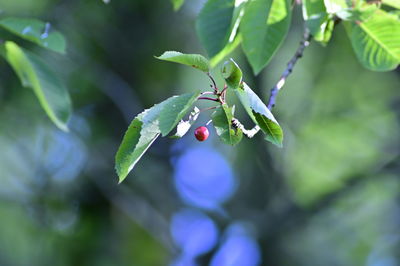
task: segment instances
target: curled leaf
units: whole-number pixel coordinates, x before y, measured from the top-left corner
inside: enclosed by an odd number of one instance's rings
[[[164,52],[161,56],[157,57],[156,58],[161,60],[173,62],[182,64],[187,65],[200,70],[204,72],[209,72],[210,70],[209,62],[204,56],[197,54],[184,54],[179,52],[173,51],[166,51],[168,52]]]

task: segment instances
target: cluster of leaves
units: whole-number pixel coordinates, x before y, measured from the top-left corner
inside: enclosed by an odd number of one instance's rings
[[[240,44],[255,74],[259,73],[270,61],[287,35],[290,26],[293,4],[288,0],[207,0],[196,21],[197,33],[209,56],[210,61],[200,55],[175,52],[166,52],[157,59],[189,65],[206,73],[213,82],[213,92],[196,92],[171,97],[136,116],[129,127],[123,139],[116,156],[116,170],[121,183],[141,157],[159,135],[166,136],[177,126],[177,133],[171,137],[178,138],[186,134],[197,118],[200,112],[196,106],[186,122],[182,119],[197,99],[206,99],[217,102],[216,110],[211,116],[214,127],[222,142],[233,145],[239,143],[243,136],[243,129],[234,125],[234,106],[229,106],[225,99],[226,89],[233,90],[253,122],[265,133],[267,140],[279,146],[282,146],[283,134],[282,129],[268,108],[252,90],[242,80],[242,71],[232,59],[224,63],[221,72],[226,83],[222,92],[217,88],[214,80],[210,74],[210,68],[214,67]],[[314,40],[326,46],[331,38],[334,26],[342,20],[358,59],[366,68],[377,71],[387,71],[396,68],[400,61],[400,20],[398,14],[399,4],[397,0],[385,0],[370,3],[365,0],[302,0],[303,17],[307,28]],[[177,11],[183,4],[185,0],[172,0],[173,8]],[[212,94],[217,98],[199,97],[203,94]]]
[[[268,64],[287,35],[290,26],[293,3],[288,0],[207,0],[196,21],[197,33],[210,58],[211,67],[216,66],[219,62],[241,44],[243,50],[255,74],[257,74]],[[330,40],[335,24],[342,21],[357,57],[363,66],[373,71],[386,71],[393,70],[400,63],[400,22],[399,18],[400,0],[380,0],[376,1],[358,0],[302,0],[303,19],[314,40],[326,45]],[[183,4],[184,0],[171,0],[176,10]]]
[[[0,19],[0,27],[3,31],[0,31],[0,54],[10,65],[14,69],[23,86],[32,89],[37,97],[43,109],[56,126],[65,131],[68,130],[67,124],[72,110],[70,97],[66,88],[54,71],[36,54],[22,47],[13,40],[26,40],[34,43],[40,47],[65,55],[66,46],[66,42],[63,36],[57,31],[52,30],[50,24],[35,19],[17,18],[9,18]],[[8,39],[11,34],[12,38]]]
[[[195,106],[187,121],[182,120],[185,115],[191,110],[193,104],[198,100],[210,100],[216,104],[213,108],[216,110],[211,114],[212,122],[221,141],[226,144],[235,145],[239,143],[243,137],[243,133],[241,129],[233,127],[232,122],[234,115],[234,106],[229,106],[225,98],[226,90],[232,90],[238,98],[249,116],[260,128],[265,134],[265,139],[278,146],[282,146],[283,136],[282,130],[275,118],[267,107],[242,79],[242,72],[233,60],[229,60],[221,67],[221,73],[226,83],[223,90],[219,90],[213,81],[212,91],[202,92],[196,91],[177,96],[173,96],[158,104],[142,112],[134,118],[125,134],[116,156],[116,170],[121,183],[133,168],[141,157],[155,140],[159,135],[166,136],[176,127],[178,131],[171,137],[176,138],[184,136],[196,120],[201,111]],[[177,52],[166,52],[157,59],[188,65],[195,68],[205,73],[214,81],[210,73],[210,66],[209,62],[205,57],[195,54],[184,54]],[[205,94],[212,94],[215,98],[200,97]]]

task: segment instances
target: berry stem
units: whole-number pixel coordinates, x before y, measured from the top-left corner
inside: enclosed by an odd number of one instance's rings
[[[199,97],[198,100],[208,100],[212,101],[219,102],[219,99],[216,99],[208,97]]]
[[[222,102],[223,104],[226,100],[226,92],[228,87],[227,84],[225,84],[223,89],[220,94],[221,96]]]
[[[214,90],[214,93],[215,95],[218,94],[218,90],[215,80],[210,73],[210,72],[205,73],[207,74],[207,75],[210,79],[212,83],[212,86]]]

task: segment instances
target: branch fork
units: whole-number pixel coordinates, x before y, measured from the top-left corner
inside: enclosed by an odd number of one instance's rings
[[[309,46],[311,41],[312,37],[308,29],[305,29],[302,39],[294,55],[287,64],[286,68],[275,85],[271,90],[271,91],[267,107],[270,111],[275,105],[276,99],[278,92],[282,89],[285,84],[287,79],[292,72],[297,62],[303,55],[305,48]],[[217,97],[215,98],[200,96],[197,100],[207,100],[217,102],[221,104],[225,104],[226,97],[227,85],[225,84],[223,89],[220,92],[215,81],[210,72],[206,72],[207,75],[211,81],[210,87],[214,90],[212,91],[207,91],[200,94],[203,95],[211,94]],[[237,119],[233,118],[231,122],[232,126],[237,129],[240,129],[247,138],[252,138],[259,132],[260,128],[257,124],[251,129],[246,129],[242,123]]]
[[[270,111],[275,105],[276,99],[278,93],[283,87],[287,79],[292,72],[297,62],[303,55],[305,48],[309,46],[311,41],[312,37],[308,29],[305,29],[303,36],[298,48],[295,53],[291,60],[287,63],[287,67],[282,74],[280,78],[276,84],[271,90],[270,97],[267,106]],[[241,129],[246,137],[251,138],[257,134],[260,129],[259,125],[254,126],[252,129],[248,130],[244,127],[238,119],[234,118],[232,121],[232,125],[233,127]]]

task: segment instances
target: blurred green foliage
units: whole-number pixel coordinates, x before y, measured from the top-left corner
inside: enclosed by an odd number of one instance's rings
[[[189,151],[204,147],[216,150],[232,169],[236,190],[219,209],[199,209],[214,221],[221,235],[236,222],[246,224],[250,234],[259,247],[262,265],[400,265],[399,249],[400,141],[399,131],[400,105],[398,72],[376,73],[363,69],[355,58],[342,26],[336,28],[331,41],[326,48],[314,43],[307,49],[278,97],[274,112],[285,132],[284,149],[276,148],[264,141],[261,135],[232,147],[221,145],[214,130],[206,143],[197,143],[190,133],[180,141],[159,138],[123,184],[118,186],[114,166],[114,156],[129,122],[142,110],[175,94],[180,94],[208,86],[207,79],[197,71],[155,60],[153,56],[169,50],[204,54],[194,33],[194,20],[201,7],[202,1],[188,1],[177,14],[168,1],[104,1],[0,0],[1,15],[33,17],[50,22],[66,36],[68,45],[66,57],[50,53],[27,43],[23,46],[38,53],[64,80],[71,95],[74,111],[69,125],[70,133],[62,132],[51,123],[30,91],[22,88],[17,77],[4,61],[0,63],[0,265],[168,265],[181,255],[182,248],[174,243],[170,230],[171,217],[190,202],[184,200],[176,184],[176,161]],[[300,10],[295,9],[291,31],[282,48],[261,75],[254,79],[241,51],[236,51],[232,56],[241,66],[248,84],[265,100],[297,46],[302,34]],[[220,237],[216,246],[197,259],[198,265],[208,265],[225,240]],[[198,178],[199,171],[188,169],[191,179],[202,185],[207,184],[209,176]],[[236,108],[237,115],[248,126],[253,125],[242,109]],[[209,187],[210,193],[221,191],[224,176],[217,176],[218,186]],[[201,115],[196,124],[203,125],[208,120]],[[199,167],[211,167],[211,163]]]

